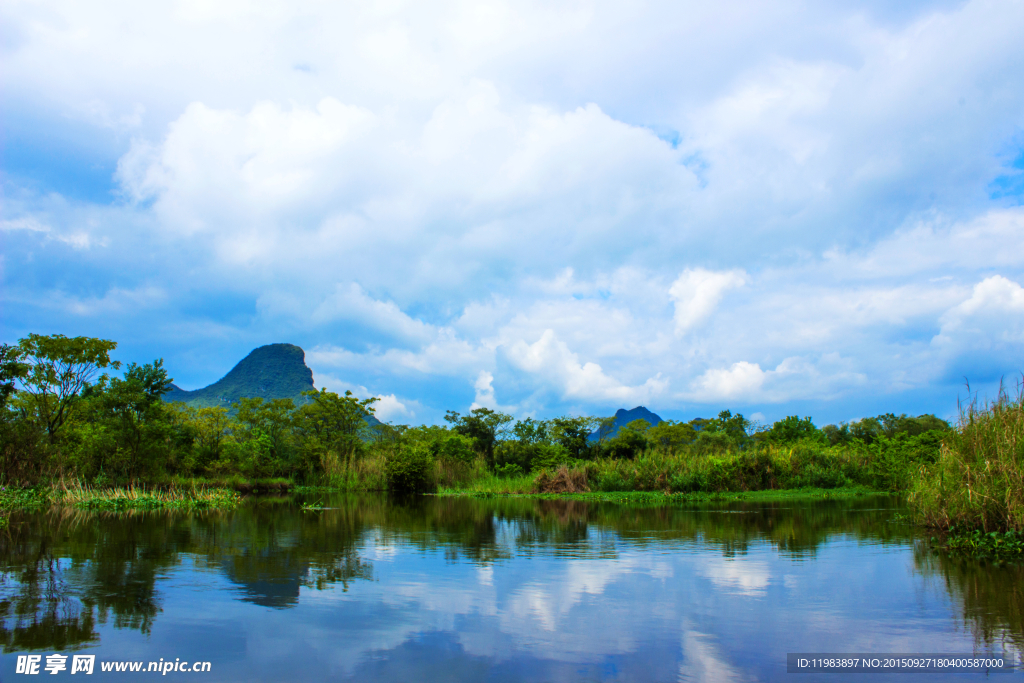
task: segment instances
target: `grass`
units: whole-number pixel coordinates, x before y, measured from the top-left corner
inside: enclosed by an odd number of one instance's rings
[[[438,486],[438,495],[455,495],[468,494],[485,496],[522,494],[531,492],[535,485],[535,475],[528,474],[512,477],[500,477],[489,472],[487,472],[468,482],[469,488],[458,486]]]
[[[190,488],[150,489],[135,486],[104,488],[89,487],[77,482],[29,489],[0,489],[0,510],[16,509],[34,511],[51,506],[69,506],[95,510],[140,510],[163,509],[190,510],[229,509],[239,505],[242,496],[236,491],[219,488],[200,487]]]
[[[204,488],[157,490],[134,486],[102,489],[74,485],[70,487],[55,489],[52,499],[55,504],[70,505],[93,510],[162,509],[190,510],[229,509],[237,506],[242,499],[238,491],[216,488]]]
[[[944,441],[934,466],[922,466],[912,485],[909,498],[921,522],[927,526],[961,536],[978,532],[1024,532],[1024,394],[1019,386],[1016,398],[1011,398],[1003,391],[995,402],[979,407],[976,400],[961,408],[958,427],[950,433]]]

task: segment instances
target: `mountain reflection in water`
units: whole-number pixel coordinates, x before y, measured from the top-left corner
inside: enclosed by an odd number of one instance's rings
[[[571,501],[418,497],[404,500],[337,495],[319,512],[302,511],[296,499],[256,499],[234,512],[112,514],[64,509],[32,514],[15,512],[0,537],[0,636],[4,645],[3,673],[13,675],[15,653],[89,652],[101,660],[181,657],[214,662],[204,680],[279,680],[300,673],[311,679],[518,680],[779,680],[785,677],[785,652],[1018,652],[1024,644],[1024,577],[1021,566],[992,566],[934,555],[908,525],[891,522],[902,504],[887,498],[696,507],[643,507]]]

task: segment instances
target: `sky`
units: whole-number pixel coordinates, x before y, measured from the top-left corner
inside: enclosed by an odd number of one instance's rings
[[[447,409],[495,408],[522,417],[595,414],[644,405],[666,418],[689,419],[730,409],[766,423],[796,413],[824,424],[888,412],[954,416],[959,402],[1017,385],[1024,367],[1024,7],[1021,0],[752,2],[456,1],[276,2],[5,0],[0,9],[0,340],[10,343],[30,333],[113,338],[121,361],[162,359],[178,386],[194,390],[216,381],[255,346],[284,341],[303,347],[317,387],[379,397],[378,416],[397,423],[438,423]]]

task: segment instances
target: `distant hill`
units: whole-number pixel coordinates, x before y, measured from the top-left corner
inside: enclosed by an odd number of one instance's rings
[[[279,343],[259,347],[251,352],[220,380],[204,388],[191,391],[183,390],[174,385],[163,397],[168,402],[183,402],[194,407],[206,407],[217,406],[228,407],[239,399],[260,397],[265,399],[292,398],[297,405],[307,400],[300,396],[302,392],[314,389],[312,370],[304,363],[304,350],[296,345]]]
[[[615,413],[611,430],[603,437],[606,439],[616,436],[620,428],[637,419],[643,419],[653,426],[663,421],[659,416],[641,405],[630,410],[620,409]],[[596,431],[587,438],[591,441],[595,441],[599,438]]]

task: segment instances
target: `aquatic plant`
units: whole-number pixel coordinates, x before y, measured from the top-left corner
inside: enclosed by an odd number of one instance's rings
[[[53,489],[50,494],[50,500],[55,504],[75,506],[90,509],[122,510],[127,509],[160,509],[164,508],[192,510],[217,509],[229,509],[238,505],[242,499],[239,493],[233,490],[204,488],[156,490],[132,486],[121,488],[98,489],[76,483],[71,485]]]
[[[911,487],[910,500],[922,522],[929,526],[945,529],[1024,532],[1024,394],[1019,387],[1017,397],[1011,398],[1003,390],[996,401],[979,406],[976,399],[961,406],[959,425],[946,436],[934,465],[921,467]]]
[[[1024,534],[1019,534],[1013,531],[1003,532],[993,531],[988,533],[978,530],[962,533],[955,529],[942,541],[934,540],[941,548],[954,554],[964,555],[979,558],[1010,559],[1024,561]]]

